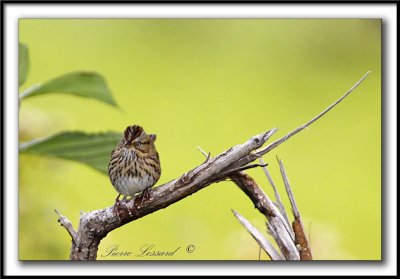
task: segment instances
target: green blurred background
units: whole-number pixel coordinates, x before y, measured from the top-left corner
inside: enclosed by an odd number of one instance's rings
[[[358,19],[335,20],[191,19],[172,20],[162,19],[21,19],[19,23],[19,41],[29,46],[30,68],[27,81],[21,89],[71,71],[96,71],[104,76],[120,108],[116,109],[106,104],[69,95],[54,94],[23,100],[20,110],[20,140],[24,141],[53,134],[62,130],[103,131],[122,131],[127,125],[140,124],[149,132],[158,134],[157,147],[160,154],[163,172],[158,185],[168,182],[204,161],[204,156],[196,149],[197,145],[215,155],[273,127],[280,129],[274,140],[307,121],[338,98],[370,69],[371,74],[357,90],[326,116],[264,157],[285,203],[289,208],[275,155],[284,161],[311,244],[315,259],[360,260],[381,260],[381,21]],[[126,225],[110,233],[99,245],[98,259],[138,260],[135,256],[117,258],[101,257],[110,245],[119,245],[119,250],[137,253],[144,244],[155,244],[157,250],[174,250],[181,247],[174,257],[151,257],[139,259],[208,260],[258,260],[259,250],[257,244],[233,216],[231,209],[235,209],[262,231],[266,232],[265,219],[233,182],[222,182],[210,186],[169,207]],[[113,205],[116,194],[107,177],[85,165],[60,159],[22,154],[19,159],[19,260],[68,260],[71,242],[70,237],[57,221],[56,209],[68,217],[77,229],[80,210],[89,211]],[[248,171],[271,197],[273,193],[262,170],[258,168]],[[188,244],[196,245],[193,254],[185,251]],[[261,259],[268,259],[263,253]]]

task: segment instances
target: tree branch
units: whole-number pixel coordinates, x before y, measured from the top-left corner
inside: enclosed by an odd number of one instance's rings
[[[92,211],[81,215],[76,246],[74,248],[70,258],[76,260],[82,260],[87,259],[92,260],[96,259],[98,243],[111,231],[125,224],[168,206],[186,197],[211,184],[226,178],[225,173],[229,173],[231,169],[231,165],[239,159],[261,146],[275,133],[276,128],[253,137],[243,144],[235,146],[202,164],[186,173],[179,178],[157,187],[150,190],[147,200],[140,196],[136,196],[131,199],[120,202],[118,206],[112,206],[104,209]]]
[[[58,222],[65,228],[70,235],[72,239],[73,242],[76,243],[77,234],[73,228],[73,227],[69,219],[66,217],[60,214],[60,213],[56,208],[55,211],[56,213],[59,217]]]
[[[284,142],[299,132],[303,130],[319,119],[323,116],[329,111],[337,105],[346,97],[358,87],[362,82],[370,73],[369,70],[359,81],[348,90],[345,94],[323,111],[306,123],[290,132],[284,136],[265,147],[253,153],[237,162],[238,165],[242,165],[252,161],[264,155]]]
[[[264,148],[254,153],[256,149],[261,148],[264,144],[277,130],[276,128],[253,137],[243,144],[233,147],[213,158],[208,157],[205,162],[176,179],[158,187],[151,189],[150,193],[146,199],[140,195],[129,200],[121,201],[117,207],[112,206],[104,209],[96,210],[81,215],[78,231],[75,238],[68,228],[64,226],[75,240],[72,243],[70,259],[77,260],[96,260],[99,243],[109,232],[125,224],[168,206],[188,196],[213,183],[231,177],[253,201],[262,213],[274,220],[271,224],[274,231],[289,239],[294,239],[294,234],[291,227],[281,220],[283,218],[280,212],[269,198],[259,188],[255,183],[251,185],[251,180],[243,173],[237,171],[243,169],[247,165],[279,145],[295,134],[304,129],[321,117],[340,102],[360,84],[369,73],[369,72],[349,90],[349,91],[333,104],[321,113],[305,124]],[[288,259],[295,259],[299,257],[297,250],[290,246],[285,256]]]
[[[293,214],[295,219],[292,223],[293,230],[295,235],[295,242],[296,246],[299,251],[301,261],[302,260],[312,260],[312,253],[307,239],[305,233],[304,228],[298,207],[294,198],[289,181],[289,180],[282,162],[279,158],[277,158],[280,168],[281,173],[284,183],[291,205]]]
[[[292,210],[295,220],[292,222],[293,230],[291,230],[286,214],[281,213],[285,211],[279,197],[279,202],[277,206],[269,199],[251,177],[241,172],[232,177],[232,180],[247,194],[261,213],[266,212],[261,208],[267,208],[272,212],[265,214],[267,221],[266,223],[269,234],[273,237],[285,259],[288,260],[312,260],[312,254],[306,237],[298,208],[294,198],[286,172],[283,165],[282,161],[278,159],[282,177],[284,181],[285,187],[291,203]],[[264,251],[267,253],[272,260],[281,260],[283,259],[277,251],[273,249],[272,244],[254,227],[245,218],[235,211],[233,211],[235,216],[253,237]],[[272,181],[267,170],[266,172],[270,182]],[[271,183],[275,191],[275,186]],[[274,195],[279,196],[277,192]],[[280,214],[276,214],[278,211]]]
[[[288,225],[290,224],[289,221],[288,217],[282,202],[278,191],[277,190],[275,184],[272,179],[266,166],[263,167],[263,168],[265,175],[266,175],[269,182],[273,189],[277,206],[283,216],[285,220]],[[265,164],[262,158],[260,156],[259,160],[261,164]]]
[[[294,233],[291,227],[287,223],[277,207],[275,205],[255,182],[253,178],[243,172],[239,172],[231,176],[232,181],[238,185],[251,200],[257,209],[266,216],[271,233],[276,233],[279,237],[274,237],[282,253],[287,260],[299,260],[300,256],[294,243]]]
[[[253,226],[252,226],[250,222],[237,212],[235,210],[231,210],[235,216],[241,223],[250,233],[257,242],[264,250],[272,260],[284,260],[284,258],[266,238]]]

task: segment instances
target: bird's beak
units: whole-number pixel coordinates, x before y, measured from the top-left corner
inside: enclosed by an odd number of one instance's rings
[[[155,142],[156,138],[157,138],[156,134],[151,134],[149,135],[150,139],[151,142]]]

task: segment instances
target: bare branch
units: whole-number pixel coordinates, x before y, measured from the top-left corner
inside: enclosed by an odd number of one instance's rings
[[[295,232],[295,244],[299,251],[301,261],[302,260],[311,260],[313,259],[311,249],[309,244],[305,235],[304,228],[302,224],[300,216],[299,218],[295,217],[295,219],[292,224],[294,232]]]
[[[241,171],[247,170],[252,168],[261,167],[265,167],[268,165],[266,164],[250,164],[248,165],[236,168],[233,169],[228,172],[224,173],[225,175],[229,175],[229,174]]]
[[[293,194],[291,188],[285,169],[281,160],[277,158],[280,168],[281,173],[289,199],[291,204],[293,214],[295,218],[292,224],[293,229],[295,236],[295,242],[296,246],[299,251],[301,261],[302,260],[312,260],[312,255],[311,250],[308,243],[301,218],[300,213]]]
[[[264,155],[284,142],[299,132],[303,130],[319,119],[323,116],[329,111],[337,105],[346,97],[358,87],[362,82],[370,73],[369,71],[354,85],[341,97],[327,108],[319,114],[306,123],[290,132],[284,136],[263,148],[255,152],[253,152],[248,156],[242,159],[237,162],[238,165],[244,165]]]
[[[277,146],[286,141],[291,137],[309,126],[324,115],[343,100],[346,97],[358,87],[361,83],[370,73],[370,71],[369,71],[354,85],[340,98],[323,111],[312,119],[303,125],[297,128],[281,138],[270,144],[266,147],[256,152],[255,155],[260,156],[264,155],[265,154],[276,147]]]
[[[272,260],[284,260],[284,258],[264,236],[246,219],[244,217],[234,210],[232,210],[232,211],[235,216],[253,237],[264,251],[265,251]]]
[[[97,256],[98,243],[111,231],[125,224],[166,207],[188,196],[213,183],[227,178],[226,174],[232,170],[231,165],[261,146],[275,133],[276,129],[273,129],[264,133],[254,136],[243,144],[235,146],[182,175],[181,177],[158,187],[150,189],[149,195],[146,199],[140,195],[128,200],[124,200],[120,201],[117,207],[112,206],[104,209],[92,211],[81,216],[78,232],[78,242],[71,255],[70,258],[75,260],[84,259],[94,260]]]
[[[243,172],[240,172],[230,176],[233,182],[237,184],[251,200],[255,206],[261,213],[265,215],[270,224],[273,228],[279,235],[278,239],[274,239],[276,240],[281,251],[285,258],[289,260],[296,260],[301,259],[294,243],[294,234],[291,227],[287,223],[277,207],[275,205],[256,183],[253,178]]]
[[[206,157],[206,159],[204,163],[208,162],[211,156],[211,154],[209,151],[208,155],[203,149],[198,146],[197,145],[198,150]]]
[[[197,148],[206,158],[209,157],[210,153],[207,154],[200,146],[197,146]]]
[[[70,235],[72,239],[73,242],[76,243],[76,240],[77,234],[73,228],[73,227],[69,219],[66,217],[60,214],[60,213],[56,208],[55,210],[56,213],[59,217],[58,222],[65,228]]]
[[[96,260],[98,246],[101,240],[111,231],[127,223],[145,216],[170,205],[194,193],[211,184],[225,179],[229,177],[252,199],[258,209],[269,218],[271,226],[275,232],[282,235],[283,239],[290,239],[294,238],[292,229],[287,223],[279,210],[274,204],[259,188],[256,184],[246,177],[244,173],[237,171],[243,169],[248,164],[265,154],[314,122],[335,106],[359,85],[369,73],[369,72],[349,90],[349,91],[333,104],[321,113],[305,124],[264,148],[260,149],[264,144],[277,130],[276,128],[253,137],[243,144],[231,148],[215,157],[207,156],[207,161],[174,180],[152,189],[147,199],[139,195],[129,200],[121,201],[117,207],[111,207],[86,213],[82,213],[78,230],[76,236],[67,229],[74,240],[72,244],[70,259],[77,260]],[[298,250],[292,251],[293,247],[287,244],[288,253],[284,254],[286,259],[297,259]]]
[[[289,220],[286,212],[282,202],[279,194],[272,179],[266,166],[264,167],[263,168],[264,172],[267,177],[268,180],[273,189],[276,200],[276,202],[280,211],[282,214],[288,226],[290,226]],[[260,157],[259,160],[261,164],[265,164],[264,160]]]
[[[300,214],[290,186],[289,180],[286,173],[285,169],[281,160],[277,157],[278,162],[279,164],[280,170],[287,194],[289,198],[291,204],[292,210],[294,217],[300,217]]]
[[[282,231],[280,227],[273,224],[273,222],[266,222],[268,232],[275,240],[280,250],[284,255],[286,260],[300,260],[300,256],[294,243],[294,239],[288,238],[287,231]]]
[[[258,210],[264,215],[268,218],[270,216],[275,216],[280,215],[279,211],[273,203],[260,187],[257,184],[252,177],[243,172],[238,172],[231,175],[230,177],[233,182],[248,196]]]

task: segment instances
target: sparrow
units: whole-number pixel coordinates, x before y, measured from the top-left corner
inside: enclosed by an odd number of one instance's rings
[[[135,125],[126,127],[122,139],[112,151],[108,167],[108,171],[110,180],[115,189],[119,193],[115,201],[118,204],[120,195],[124,195],[123,200],[128,196],[132,196],[143,191],[142,195],[145,196],[148,192],[149,188],[155,185],[161,176],[161,169],[159,156],[154,143],[157,138],[155,134],[147,134],[141,126]]]

